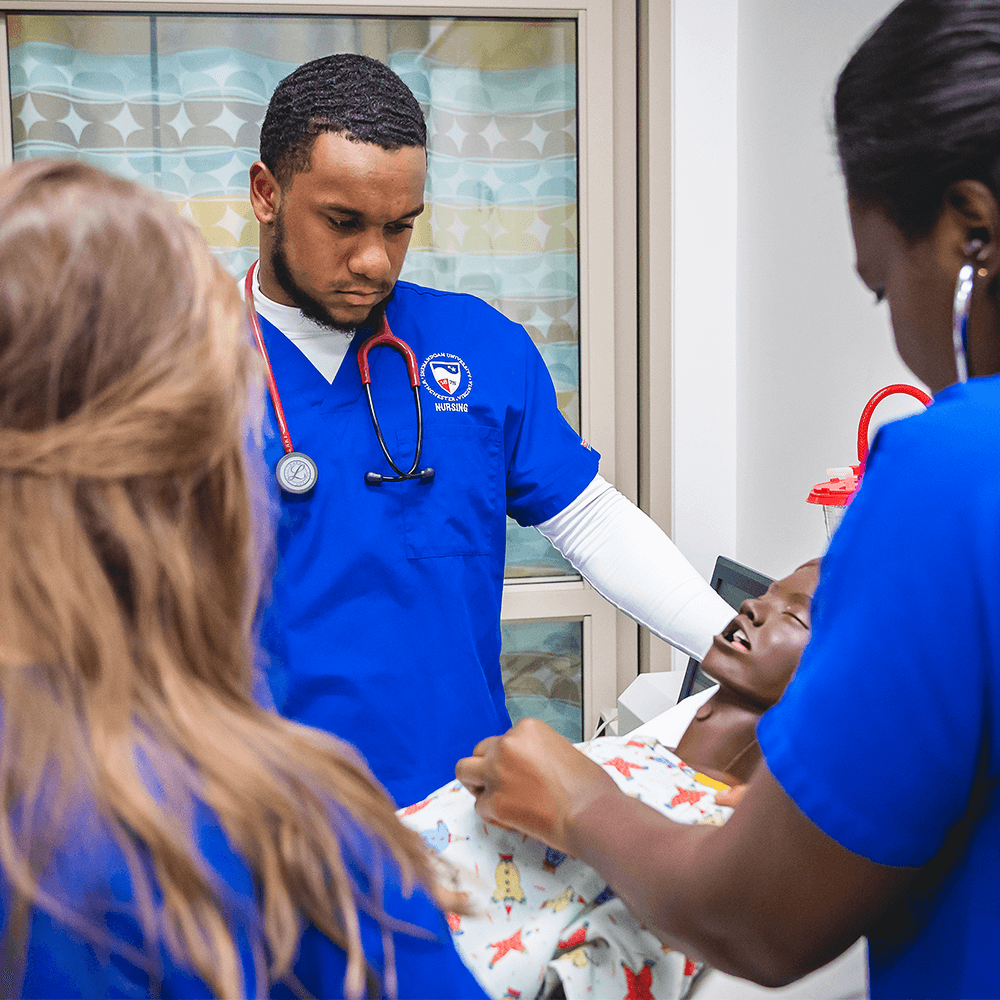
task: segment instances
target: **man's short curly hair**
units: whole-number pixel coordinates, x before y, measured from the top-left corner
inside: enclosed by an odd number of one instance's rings
[[[339,53],[314,60],[301,66],[280,82],[272,95],[261,129],[260,158],[282,186],[308,167],[316,136],[325,132],[343,134],[352,141],[371,143],[390,151],[407,146],[426,147],[426,126],[421,108],[411,91],[399,76],[383,63],[363,55]]]

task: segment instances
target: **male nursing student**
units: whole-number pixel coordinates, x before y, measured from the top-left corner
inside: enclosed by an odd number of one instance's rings
[[[279,712],[331,732],[356,745],[398,803],[412,802],[451,779],[455,762],[484,738],[509,728],[499,663],[506,515],[539,528],[603,595],[673,645],[699,657],[732,613],[654,524],[598,475],[599,456],[573,431],[559,412],[551,379],[526,331],[474,296],[439,291],[398,280],[416,217],[424,210],[426,128],[418,102],[388,67],[368,57],[341,54],[307,63],[279,83],[260,131],[261,158],[250,169],[251,202],[260,226],[260,259],[245,283],[257,314],[285,426],[267,445],[267,463],[274,469],[289,450],[307,455],[316,468],[293,459],[278,470],[282,488],[277,571],[264,635],[271,652],[270,683]],[[358,366],[358,348],[384,325],[415,352],[423,421],[419,472],[432,467],[433,474],[394,481],[375,432]],[[369,353],[372,399],[388,452],[403,473],[413,465],[418,435],[415,402],[401,355],[383,344]]]

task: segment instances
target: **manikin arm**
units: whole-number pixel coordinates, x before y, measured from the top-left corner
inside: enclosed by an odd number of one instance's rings
[[[578,498],[558,514],[536,527],[604,598],[671,645],[700,660],[705,655],[713,639],[733,618],[733,610],[703,579],[657,524],[598,474]]]

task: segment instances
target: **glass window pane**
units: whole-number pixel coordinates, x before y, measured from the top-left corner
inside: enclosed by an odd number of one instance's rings
[[[549,542],[547,538],[532,527],[526,528],[519,525],[512,519],[508,517],[506,538],[507,546],[506,555],[505,576],[506,580],[545,577],[571,577],[579,579],[579,575],[576,571]]]
[[[501,623],[502,641],[501,662],[507,707],[514,723],[525,717],[540,718],[573,742],[580,742],[583,738],[582,656],[583,628],[581,621],[514,621]]]
[[[576,25],[574,19],[518,20],[229,15],[81,15],[25,14],[7,16],[15,159],[43,156],[79,158],[159,188],[199,227],[228,271],[240,277],[257,255],[258,227],[248,202],[248,169],[257,157],[260,124],[274,86],[299,64],[334,51],[358,51],[386,61],[403,77],[424,107],[428,122],[428,208],[418,222],[402,278],[444,289],[475,293],[527,328],[551,372],[562,412],[577,431],[580,425],[577,188]],[[574,572],[537,532],[508,524],[508,576],[562,576]]]

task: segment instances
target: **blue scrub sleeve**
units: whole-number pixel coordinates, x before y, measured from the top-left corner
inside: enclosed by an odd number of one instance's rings
[[[507,512],[522,525],[535,525],[558,514],[582,493],[598,473],[600,455],[570,425],[559,409],[554,384],[537,347],[522,329],[524,341],[524,382],[523,413],[518,426],[504,428],[508,441]]]
[[[384,911],[396,926],[390,934],[359,905],[358,912],[366,961],[381,979],[384,992],[390,977],[386,974],[387,958],[390,950],[399,1000],[420,1000],[429,996],[445,1000],[478,1000],[484,996],[475,979],[462,962],[455,948],[444,916],[423,890],[416,888],[404,895],[397,864],[384,848],[375,847],[367,835],[341,810],[336,810],[345,860],[359,891],[381,900]],[[315,997],[340,997],[346,968],[346,954],[317,928],[309,926],[304,933],[294,968],[295,978]],[[272,997],[291,999],[295,994],[280,984],[272,990]],[[372,891],[371,872],[382,871],[381,890]]]
[[[394,918],[411,923],[428,936],[397,931],[391,936],[398,1000],[482,1000],[486,995],[458,955],[443,917],[421,892],[405,901],[400,895],[398,885],[387,889],[386,908]],[[341,997],[347,962],[344,953],[316,928],[310,926],[304,933],[294,971],[297,979],[314,997]],[[361,920],[366,957],[378,973],[382,972],[385,959],[381,931],[370,917],[362,913]],[[277,984],[269,995],[276,1000],[292,1000],[298,996],[287,984]],[[382,982],[385,997],[384,976]]]
[[[984,454],[980,435],[957,428],[936,405],[928,413],[882,429],[872,451],[863,485],[837,532],[822,565],[820,586],[814,599],[812,637],[796,675],[781,701],[761,720],[757,733],[768,766],[783,788],[812,821],[847,849],[885,865],[922,866],[937,853],[963,813],[980,770],[995,694],[989,666],[999,661],[984,595],[997,596],[998,537],[996,507],[1000,484],[990,444]]]

